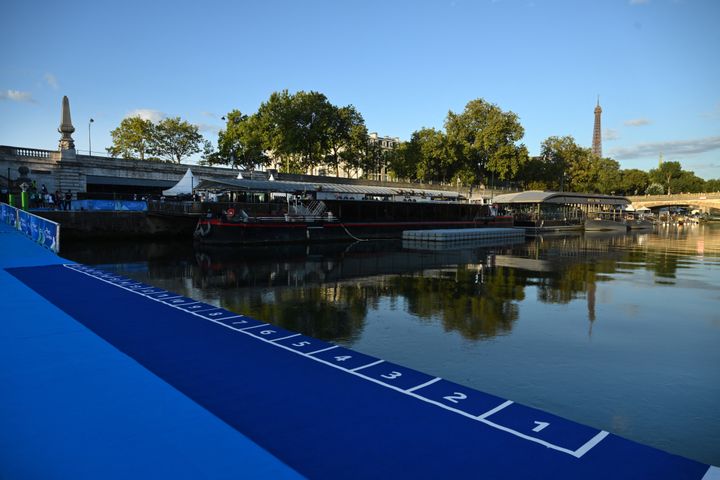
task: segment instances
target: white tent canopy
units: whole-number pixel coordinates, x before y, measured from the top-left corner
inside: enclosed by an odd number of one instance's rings
[[[197,177],[196,178],[189,167],[184,175],[176,185],[167,190],[163,190],[163,195],[168,196],[174,196],[186,194],[192,194],[193,188],[197,186],[199,180]]]

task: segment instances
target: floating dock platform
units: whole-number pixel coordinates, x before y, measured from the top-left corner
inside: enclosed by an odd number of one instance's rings
[[[64,260],[5,225],[0,225],[0,286],[2,306],[0,325],[0,478],[16,479],[211,478],[372,478],[707,479],[717,475],[719,469],[618,437],[609,433],[399,365],[273,325],[272,318],[255,319],[108,272]]]
[[[467,229],[445,229],[423,230],[408,230],[403,232],[402,239],[410,241],[455,243],[468,242],[473,242],[481,240],[494,241],[525,239],[525,231],[521,228],[469,228]]]

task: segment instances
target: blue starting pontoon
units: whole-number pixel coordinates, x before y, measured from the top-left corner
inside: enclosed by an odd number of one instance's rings
[[[0,323],[0,478],[378,478],[429,478],[706,479],[719,474],[717,469],[458,384],[272,325],[272,318],[254,319],[101,270],[65,261],[5,225],[0,225],[0,280],[3,314]]]

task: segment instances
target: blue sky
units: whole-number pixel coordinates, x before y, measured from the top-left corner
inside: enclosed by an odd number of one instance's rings
[[[572,135],[580,145],[590,147],[597,94],[603,109],[604,154],[618,160],[623,168],[655,168],[660,153],[704,178],[720,178],[720,2],[715,0],[588,0],[298,1],[135,1],[109,2],[12,0],[3,7],[3,27],[0,31],[0,145],[57,149],[62,95],[69,95],[78,151],[88,151],[88,119],[93,118],[92,147],[95,152],[111,145],[110,132],[125,116],[140,113],[149,117],[178,116],[200,126],[202,133],[215,143],[223,114],[235,108],[250,114],[275,90],[313,90],[323,92],[334,105],[354,104],[363,115],[369,130],[405,139],[422,126],[441,128],[448,111],[461,111],[469,100],[482,98],[519,115],[530,154],[538,154],[542,140],[553,135]]]

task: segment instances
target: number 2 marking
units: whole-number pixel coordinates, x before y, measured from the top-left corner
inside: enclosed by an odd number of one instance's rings
[[[457,404],[461,400],[467,399],[467,395],[464,394],[460,392],[455,392],[451,395],[443,397],[446,400],[453,403]]]
[[[342,362],[347,360],[353,357],[351,356],[338,356],[334,357],[337,362]]]
[[[545,422],[534,421],[534,422],[537,426],[532,429],[535,432],[539,432],[541,431],[548,426],[549,426],[549,423]]]

